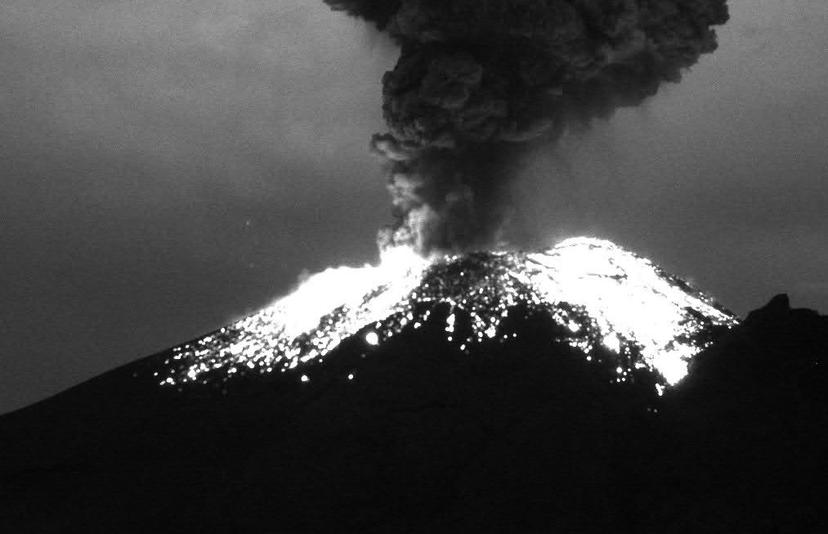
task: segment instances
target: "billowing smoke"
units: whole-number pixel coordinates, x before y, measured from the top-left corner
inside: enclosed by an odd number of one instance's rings
[[[421,253],[456,251],[492,244],[510,214],[502,189],[520,155],[554,140],[569,127],[588,124],[593,118],[609,116],[616,108],[635,105],[655,94],[662,83],[679,81],[682,72],[717,47],[713,27],[728,20],[726,0],[324,0],[334,8],[364,18],[392,36],[402,50],[397,66],[383,77],[384,115],[391,133],[373,136],[372,148],[387,160],[396,225],[380,233],[381,246],[411,245]]]

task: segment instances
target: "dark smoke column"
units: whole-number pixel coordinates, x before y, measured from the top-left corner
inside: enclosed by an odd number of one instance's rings
[[[682,72],[717,47],[714,26],[728,21],[727,0],[324,0],[334,8],[368,20],[391,35],[402,48],[397,66],[383,77],[384,116],[392,133],[373,136],[372,147],[387,159],[396,225],[380,233],[381,246],[411,245],[421,253],[455,251],[491,245],[509,214],[500,190],[517,158],[541,144],[553,142],[567,127],[610,115],[616,108],[635,105],[656,93],[662,82],[679,82]]]

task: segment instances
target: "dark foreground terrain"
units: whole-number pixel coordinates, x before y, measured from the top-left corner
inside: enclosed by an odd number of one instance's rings
[[[659,398],[646,372],[623,384],[611,383],[613,366],[590,361],[556,340],[550,325],[540,316],[515,326],[518,338],[467,355],[453,349],[433,327],[400,336],[375,349],[356,339],[348,341],[312,369],[266,376],[243,376],[224,383],[161,388],[154,373],[170,355],[159,354],[111,372],[26,409],[0,417],[0,532],[359,532],[711,532],[790,533],[828,532],[828,370],[828,318],[808,310],[796,310],[780,295],[697,357],[686,380]]]

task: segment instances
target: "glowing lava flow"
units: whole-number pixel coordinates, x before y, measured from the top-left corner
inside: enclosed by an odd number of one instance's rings
[[[589,360],[599,347],[625,357],[630,366],[645,367],[660,374],[662,384],[673,385],[686,375],[688,360],[704,347],[698,334],[714,326],[733,326],[737,319],[680,280],[663,272],[649,261],[604,240],[573,237],[544,252],[487,252],[425,260],[402,248],[388,252],[379,266],[333,268],[306,278],[294,292],[261,311],[194,342],[174,349],[167,363],[169,373],[160,384],[171,385],[229,377],[237,373],[285,371],[326,355],[344,340],[364,330],[364,342],[375,346],[406,330],[424,326],[437,306],[448,307],[444,328],[446,339],[465,352],[478,343],[506,340],[501,325],[511,313],[547,313],[568,332],[567,343],[581,350]],[[630,369],[618,366],[618,381],[624,381]]]

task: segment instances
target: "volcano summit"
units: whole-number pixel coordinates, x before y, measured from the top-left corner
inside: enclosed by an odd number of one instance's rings
[[[544,314],[553,320],[558,337],[583,352],[588,361],[610,358],[621,382],[635,369],[646,369],[658,375],[660,384],[676,384],[686,373],[689,359],[706,345],[713,328],[734,326],[736,318],[684,282],[665,273],[654,264],[607,241],[590,238],[572,238],[544,252],[484,252],[425,260],[403,248],[390,251],[379,266],[331,269],[306,279],[293,293],[260,312],[175,350],[167,363],[171,372],[161,379],[162,386],[220,378],[225,380],[237,373],[285,371],[320,360],[348,337],[361,333],[367,345],[375,346],[408,329],[417,329],[438,320],[447,340],[466,353],[476,344],[502,342],[517,335],[512,324],[532,314]]]

